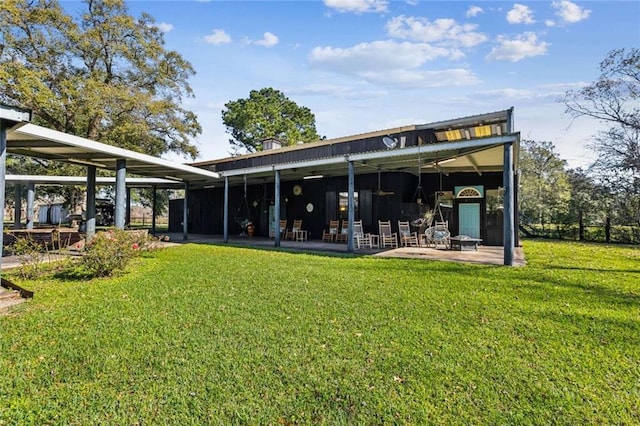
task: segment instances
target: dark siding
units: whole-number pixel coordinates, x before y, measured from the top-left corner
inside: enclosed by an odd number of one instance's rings
[[[359,194],[359,216],[355,219],[362,219],[365,232],[378,233],[378,220],[391,220],[393,229],[397,231],[397,220],[415,220],[421,212],[416,200],[419,195],[430,209],[434,207],[435,193],[440,190],[452,191],[454,186],[471,185],[484,185],[485,189],[496,189],[502,185],[502,173],[462,173],[449,175],[427,174],[422,175],[422,191],[415,192],[419,181],[416,176],[406,173],[382,173],[380,189],[394,193],[383,196],[377,195],[378,181],[376,173],[355,176],[355,187]],[[282,219],[287,219],[289,228],[294,219],[303,219],[303,228],[308,231],[310,239],[320,239],[323,229],[327,228],[329,220],[338,218],[337,193],[347,191],[347,176],[341,176],[315,180],[283,182],[281,186],[281,209]],[[229,193],[229,235],[236,235],[242,232],[238,222],[248,216],[256,225],[256,235],[267,237],[269,232],[268,215],[269,207],[274,201],[274,187],[272,183],[248,186],[245,205],[242,186],[231,186]],[[190,233],[223,234],[223,188],[190,191],[188,203],[189,211],[188,225]],[[486,244],[502,244],[502,218],[486,216],[485,203],[482,199],[481,208],[481,232]],[[169,224],[171,232],[182,232],[182,200],[171,200]],[[449,220],[451,233],[458,233],[457,212],[455,208],[443,210],[445,220]],[[295,184],[302,185],[302,194],[297,196],[292,193]],[[308,213],[306,206],[313,203],[313,211]]]

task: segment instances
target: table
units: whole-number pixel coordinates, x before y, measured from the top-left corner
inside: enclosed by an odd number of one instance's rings
[[[294,230],[293,232],[295,241],[307,241],[307,230]]]
[[[460,251],[469,250],[473,249],[473,250],[477,251],[479,243],[482,242],[482,239],[473,238],[465,235],[459,235],[450,238],[450,250],[455,250]]]
[[[375,234],[370,234],[370,240],[371,248],[379,248],[379,235]]]

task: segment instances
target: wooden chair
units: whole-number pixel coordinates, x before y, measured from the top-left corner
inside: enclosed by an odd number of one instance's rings
[[[336,241],[338,233],[339,227],[339,221],[337,220],[331,220],[329,224],[329,229],[327,230],[323,230],[322,239],[323,242],[332,242]]]
[[[280,237],[283,238],[286,232],[287,220],[280,220],[279,223],[279,227]],[[269,237],[271,238],[275,238],[275,235],[276,229],[270,229],[269,232]]]
[[[379,221],[379,243],[381,248],[389,247],[396,248],[398,247],[398,238],[397,233],[392,232],[391,221]]]
[[[342,220],[341,223],[341,227],[340,231],[336,236],[336,242],[342,242],[347,243],[348,239],[348,221],[346,220]]]
[[[400,244],[405,247],[409,246],[416,247],[420,246],[419,242],[417,232],[412,232],[411,230],[409,221],[398,221],[398,227],[400,240]]]
[[[302,220],[294,220],[291,229],[287,229],[286,232],[284,240],[294,240],[298,239],[298,232],[303,230],[302,229]]]
[[[355,249],[366,248],[372,249],[372,242],[370,233],[364,233],[361,219],[356,221],[354,221],[353,230],[354,245]]]

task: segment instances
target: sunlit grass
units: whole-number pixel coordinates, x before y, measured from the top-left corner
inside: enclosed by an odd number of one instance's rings
[[[384,258],[322,256],[200,245],[184,245],[139,258],[129,273],[117,278],[83,282],[53,278],[25,283],[37,296],[0,321],[0,424],[180,424],[277,423],[378,424],[401,423],[634,424],[640,421],[640,257],[636,248],[571,243],[525,242],[528,267],[514,268]]]

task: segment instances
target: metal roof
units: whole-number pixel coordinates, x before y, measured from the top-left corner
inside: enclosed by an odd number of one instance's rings
[[[81,165],[92,165],[104,169],[116,170],[116,162],[120,159],[126,160],[127,173],[143,176],[168,179],[191,184],[202,185],[219,180],[219,173],[167,160],[109,145],[29,123],[18,123],[7,130],[7,152],[20,155]]]
[[[443,173],[470,172],[479,174],[503,170],[503,145],[508,142],[515,142],[516,156],[520,134],[512,131],[512,108],[510,109],[421,125],[415,125],[383,130],[335,139],[308,143],[228,158],[192,163],[196,166],[218,171],[221,175],[229,178],[232,184],[243,183],[246,175],[247,182],[252,183],[274,180],[274,170],[280,170],[282,180],[295,180],[310,176],[345,176],[347,172],[347,163],[352,160],[356,165],[355,174],[365,174],[380,170],[413,173]],[[400,143],[391,149],[382,143],[383,136],[390,136],[401,139],[406,136],[406,144]]]
[[[87,177],[79,176],[59,176],[37,175],[6,175],[5,180],[7,183],[20,184],[32,183],[40,185],[83,185],[87,183]],[[165,189],[174,188],[182,188],[182,183],[177,181],[159,178],[144,178],[126,177],[126,186],[136,188],[148,188],[153,187]],[[115,185],[115,177],[96,177],[96,185]]]

